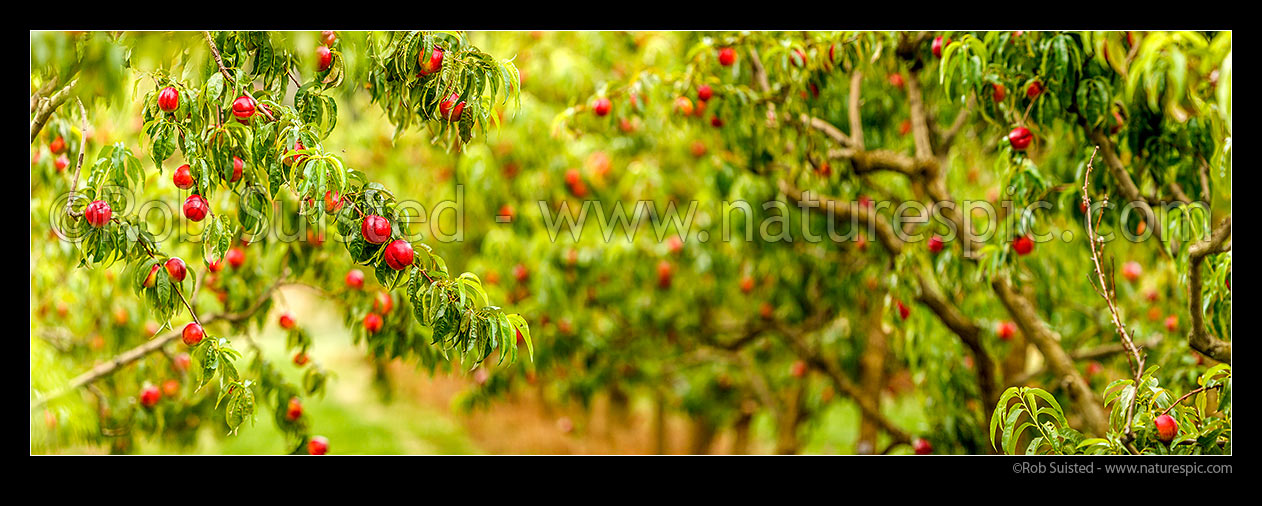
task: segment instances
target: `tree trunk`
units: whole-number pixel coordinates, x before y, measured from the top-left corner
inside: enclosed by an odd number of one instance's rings
[[[716,434],[716,428],[714,422],[707,417],[701,416],[697,416],[693,418],[689,454],[694,455],[703,455],[708,454]]]
[[[751,415],[742,413],[736,421],[733,427],[735,436],[731,453],[735,455],[745,455],[749,454],[749,435],[752,419]]]
[[[608,414],[607,418],[610,426],[625,427],[629,425],[630,403],[630,397],[623,389],[615,385],[610,389],[609,394]]]
[[[657,455],[664,455],[667,453],[666,436],[666,419],[665,408],[666,408],[664,396],[661,392],[654,392],[654,416],[652,425],[653,441],[654,444],[653,453]]]
[[[780,420],[775,453],[785,455],[795,454],[799,451],[800,442],[797,436],[797,430],[802,418],[803,405],[805,388],[800,384],[792,387],[789,393],[790,402],[788,402]]]
[[[860,385],[862,389],[862,394],[866,396],[871,404],[880,408],[881,394],[885,381],[885,357],[887,350],[886,336],[881,325],[881,312],[868,310],[865,328],[867,332],[865,348],[860,358],[861,368]],[[875,454],[879,428],[875,420],[867,416],[862,416],[858,441],[856,447],[858,454]],[[869,306],[874,305],[875,297],[884,295],[875,293],[863,302]]]

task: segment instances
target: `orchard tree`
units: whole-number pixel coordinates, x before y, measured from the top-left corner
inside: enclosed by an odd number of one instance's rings
[[[655,212],[670,215],[666,203],[703,202],[690,227],[673,228],[668,216],[650,214],[653,236],[613,242],[584,226],[569,250],[551,246],[525,219],[517,233],[534,238],[535,249],[522,255],[537,302],[560,332],[543,331],[538,366],[567,371],[561,387],[584,400],[600,389],[650,388],[698,421],[697,435],[713,435],[715,426],[731,425],[743,442],[751,414],[768,414],[776,424],[778,452],[795,452],[824,405],[845,398],[863,414],[856,451],[1087,453],[1230,453],[1230,32],[759,33],[637,35],[627,44],[596,44],[595,35],[557,35],[557,45],[593,49],[595,66],[613,70],[590,78],[591,99],[573,98],[552,124],[561,142],[593,147],[587,159],[553,160],[550,182],[551,195],[527,192],[522,200],[550,199],[557,204],[541,213],[582,218],[577,203],[600,202],[592,218],[605,223],[618,203],[654,199]],[[905,373],[924,396],[926,423],[908,428],[894,423],[883,407]],[[703,204],[722,200],[750,205],[726,225],[755,228],[754,240],[723,240],[725,218]],[[1114,263],[1146,264],[1123,282],[1114,282]],[[1163,437],[1163,417],[1175,420],[1176,439]],[[487,249],[523,241],[489,237]]]
[[[187,446],[213,416],[233,435],[263,407],[272,409],[293,453],[322,454],[337,443],[310,434],[301,398],[321,395],[332,372],[308,357],[314,343],[303,323],[287,312],[280,319],[294,363],[270,363],[249,335],[263,323],[279,286],[308,285],[344,304],[347,324],[373,357],[410,357],[431,370],[458,360],[462,368],[515,363],[520,342],[532,347],[526,319],[493,303],[476,274],[450,272],[444,259],[407,227],[410,217],[399,207],[404,198],[377,181],[372,167],[352,168],[326,140],[337,125],[339,99],[362,87],[396,127],[396,135],[419,129],[448,151],[459,152],[499,121],[493,111],[517,103],[521,84],[511,59],[497,59],[474,46],[463,32],[386,32],[310,34],[242,31],[158,33],[108,32],[32,32],[31,140],[37,156],[32,162],[33,286],[61,286],[74,295],[74,310],[52,290],[33,290],[32,310],[50,329],[32,337],[32,440],[38,446],[57,441],[109,441],[114,452],[131,452],[136,434],[154,434]],[[141,142],[130,145],[94,128],[88,105],[134,109]],[[59,425],[90,418],[80,391],[95,396],[97,427]],[[150,210],[172,209],[161,236],[155,233]],[[301,385],[286,382],[281,367],[305,368]],[[76,266],[73,271],[35,269],[36,258],[42,264]],[[47,163],[43,154],[74,158],[74,163]],[[326,235],[340,238],[339,254],[324,244]],[[108,334],[78,335],[80,329],[108,329]],[[365,271],[376,279],[373,289],[365,288]],[[112,297],[125,289],[133,300]]]

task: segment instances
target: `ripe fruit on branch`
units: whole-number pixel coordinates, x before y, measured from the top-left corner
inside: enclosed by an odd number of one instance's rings
[[[767,320],[771,320],[774,316],[774,307],[768,302],[763,301],[760,305],[759,309],[759,313],[761,318]]]
[[[183,164],[174,171],[172,175],[172,181],[177,188],[184,189],[191,189],[194,185],[194,180],[191,174],[190,166],[187,164]]]
[[[1006,95],[1006,88],[1001,84],[996,83],[992,84],[993,92],[993,98],[996,103],[1002,102]]]
[[[387,292],[378,292],[376,296],[372,307],[373,311],[381,313],[383,315],[390,313],[394,305],[392,296]]]
[[[162,89],[159,94],[157,104],[162,111],[170,113],[178,109],[179,105],[179,92],[173,87],[168,86]]]
[[[238,268],[244,263],[245,259],[244,251],[238,248],[232,248],[225,254],[225,258],[231,267]]]
[[[929,239],[927,246],[930,252],[934,254],[938,253],[943,250],[944,246],[944,241],[939,235],[935,235]]]
[[[301,403],[297,397],[292,397],[288,403],[286,411],[286,419],[292,422],[301,417],[303,410]]]
[[[54,160],[54,166],[58,172],[64,171],[69,165],[69,161],[68,157],[64,153]]]
[[[300,367],[305,365],[309,361],[309,357],[305,353],[300,351],[293,357],[293,363]]]
[[[1085,371],[1088,377],[1093,376],[1099,373],[1103,369],[1100,363],[1096,361],[1092,361],[1087,364]]]
[[[151,288],[155,285],[156,281],[157,273],[160,267],[158,264],[154,264],[151,269],[151,270],[143,282],[143,286],[147,288]]]
[[[254,101],[246,96],[239,96],[232,104],[232,113],[241,123],[245,123],[247,119],[251,117],[255,113],[256,107]]]
[[[519,283],[523,283],[527,281],[529,277],[529,270],[522,264],[516,264],[513,268],[512,273],[515,279]]]
[[[890,75],[888,79],[890,84],[900,89],[904,88],[905,84],[904,77],[899,73],[895,73]]]
[[[148,385],[143,388],[139,397],[139,400],[142,405],[147,408],[151,408],[158,403],[161,398],[161,393],[157,386]]]
[[[329,48],[325,46],[321,46],[317,48],[318,66],[318,71],[323,72],[327,70],[331,67],[333,56]]]
[[[673,264],[666,260],[661,260],[657,266],[658,284],[660,288],[665,289],[670,287],[673,273]]]
[[[305,157],[300,154],[295,154],[282,160],[286,166],[291,166],[296,163],[300,165]],[[301,139],[295,141],[295,145],[293,147],[293,151],[300,151],[306,149],[301,140]]]
[[[1178,331],[1178,317],[1175,315],[1169,315],[1165,320],[1164,324],[1168,331],[1173,332]]]
[[[327,46],[331,46],[336,42],[337,38],[336,32],[330,30],[328,31],[322,31],[321,34],[323,42]]]
[[[418,53],[418,71],[421,76],[432,74],[441,70],[444,54],[443,50],[435,45],[428,54],[423,50]]]
[[[1002,321],[997,324],[996,333],[1001,340],[1010,340],[1015,333],[1016,327],[1014,323],[1010,321]]]
[[[918,455],[927,455],[933,453],[933,448],[930,442],[922,438],[918,438],[913,441],[913,446],[914,452]]]
[[[1137,281],[1142,274],[1142,266],[1136,261],[1128,261],[1123,265],[1122,272],[1124,278],[1128,281],[1133,282]]]
[[[716,115],[712,117],[710,122],[712,126],[716,128],[720,128],[724,125],[724,121]]]
[[[602,117],[609,114],[611,107],[611,103],[609,99],[605,97],[601,97],[592,102],[592,110],[597,116]]]
[[[912,126],[910,120],[903,120],[900,124],[899,129],[900,136],[904,136],[910,133]]]
[[[1110,132],[1114,134],[1118,133],[1125,124],[1125,120],[1118,110],[1114,109],[1112,113],[1115,122],[1113,126],[1111,127]]]
[[[933,40],[931,48],[933,53],[935,57],[941,58],[942,54],[943,48],[951,42],[949,38],[945,38],[942,36],[938,36]]]
[[[905,320],[909,317],[910,311],[909,307],[900,301],[896,301],[897,310],[901,319]]]
[[[1178,433],[1178,425],[1174,418],[1166,414],[1162,414],[1154,419],[1154,426],[1157,432],[1157,438],[1164,443],[1170,443]]]
[[[293,317],[288,313],[283,313],[279,318],[279,324],[282,328],[287,329],[292,329],[295,325],[295,321]]]
[[[188,353],[181,353],[176,356],[173,362],[176,369],[181,372],[187,371],[191,363],[191,359]]]
[[[464,101],[456,102],[459,98],[459,94],[453,93],[446,99],[440,103],[440,111],[441,117],[450,122],[458,121],[461,118],[462,112],[466,104]]]
[[[171,279],[177,283],[181,282],[185,279],[187,270],[184,262],[179,257],[171,257],[165,264],[166,269]]]
[[[1015,251],[1021,256],[1028,255],[1034,247],[1034,242],[1031,237],[1027,236],[1021,236],[1014,239],[1012,244]]]
[[[357,269],[353,269],[348,272],[345,278],[345,282],[348,287],[352,289],[359,290],[363,288],[365,276],[362,270]]]
[[[682,96],[675,99],[674,104],[674,108],[676,112],[684,116],[690,116],[693,114],[694,108],[691,100]]]
[[[679,254],[682,250],[684,245],[682,239],[677,236],[671,236],[667,241],[667,247],[671,254]]]
[[[307,229],[306,233],[307,241],[315,247],[319,247],[323,245],[325,241],[323,231],[317,233],[312,229]]]
[[[187,198],[183,205],[183,211],[186,218],[195,222],[199,222],[205,218],[209,211],[209,207],[208,203],[204,198],[197,194],[193,194]]]
[[[1033,99],[1038,97],[1044,90],[1042,84],[1038,81],[1033,81],[1027,88],[1026,93],[1028,98]]]
[[[1019,151],[1024,151],[1030,144],[1033,138],[1032,134],[1029,129],[1022,127],[1017,127],[1010,131],[1007,137],[1013,148]]]
[[[707,102],[703,101],[696,101],[694,111],[692,115],[696,117],[701,118],[705,116],[705,111],[707,107]]]
[[[719,50],[718,59],[721,65],[726,66],[731,66],[736,60],[736,53],[734,49],[730,48],[723,48]]]
[[[742,292],[747,294],[751,292],[755,285],[754,279],[750,276],[746,275],[741,279],[740,284],[740,289]]]
[[[61,154],[65,152],[67,147],[63,137],[57,136],[49,145],[49,150],[54,154]]]
[[[713,91],[711,86],[702,84],[698,89],[698,97],[700,101],[704,102],[709,100],[713,95]]]
[[[173,379],[169,379],[163,382],[162,387],[163,394],[169,397],[174,397],[179,391],[179,382]]]
[[[327,453],[329,445],[328,440],[322,436],[313,436],[308,443],[308,451],[310,455],[324,455]]]
[[[184,328],[182,332],[182,339],[185,344],[189,346],[194,346],[201,342],[205,336],[203,328],[198,324],[194,322],[189,322]]]
[[[390,238],[391,230],[390,222],[383,217],[375,215],[370,215],[365,218],[361,228],[362,235],[367,242],[374,244],[381,244]]]
[[[816,83],[811,82],[813,83],[809,83],[809,87],[811,91],[812,98],[819,98],[819,89]],[[806,99],[805,93],[806,92],[802,92],[802,97]]]
[[[342,208],[343,204],[340,195],[336,192],[329,190],[324,197],[324,208],[326,213],[334,214]]]
[[[797,360],[792,364],[791,371],[792,375],[797,378],[802,378],[806,375],[807,369],[807,364],[802,360]]]
[[[87,205],[84,212],[85,217],[90,226],[97,228],[104,227],[110,220],[112,214],[112,210],[107,202],[100,200],[95,200]]]
[[[414,252],[413,248],[409,242],[403,239],[399,239],[390,243],[387,247],[383,255],[386,263],[391,268],[395,270],[402,270],[412,265],[414,258]]]
[[[235,182],[241,179],[243,172],[245,163],[241,158],[234,156],[233,159],[233,174],[229,182]]]
[[[690,149],[691,153],[694,157],[701,157],[706,153],[707,149],[705,143],[699,140],[692,142]]]
[[[383,324],[383,321],[381,316],[375,313],[369,313],[364,317],[363,323],[366,330],[369,334],[374,334],[380,330]]]
[[[505,218],[507,221],[511,222],[515,216],[515,211],[511,205],[507,204],[503,204],[497,212],[496,216]]]
[[[792,64],[797,67],[803,67],[807,59],[806,53],[802,50],[798,48],[794,48],[790,59]]]

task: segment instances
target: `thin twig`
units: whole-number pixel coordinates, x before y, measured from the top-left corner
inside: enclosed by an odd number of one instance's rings
[[[1086,224],[1086,229],[1091,249],[1092,259],[1099,283],[1099,287],[1096,291],[1106,302],[1114,325],[1127,351],[1134,378],[1133,388],[1139,389],[1144,366],[1144,359],[1123,322],[1113,297],[1114,291],[1110,289],[1101,266],[1100,253],[1102,240],[1095,234],[1095,227],[1091,222],[1091,217],[1087,215]],[[1097,145],[1086,167],[1083,186],[1083,202],[1090,212],[1091,206],[1089,187],[1089,180],[1093,167],[1093,163],[1099,148]],[[1124,435],[1128,442],[1133,438],[1132,425],[1134,407],[1139,395],[1133,395],[1127,407]]]

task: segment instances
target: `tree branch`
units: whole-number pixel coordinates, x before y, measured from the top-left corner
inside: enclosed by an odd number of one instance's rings
[[[799,117],[803,123],[824,133],[835,142],[843,146],[854,146],[856,141],[853,140],[835,126],[825,120],[803,114]]]
[[[41,100],[42,104],[35,113],[35,117],[31,120],[30,129],[30,142],[34,143],[42,129],[53,112],[68,100],[73,89],[79,80],[76,78],[60,90],[55,93],[49,98]]]
[[[969,95],[965,105],[959,112],[952,124],[948,129],[940,135],[935,152],[938,156],[944,156],[949,149],[954,139],[963,128],[976,102],[976,95]]]
[[[860,92],[862,79],[862,73],[856,69],[851,76],[848,103],[848,115],[850,126],[852,142],[851,146],[858,150],[863,150],[865,146],[862,125],[860,106],[861,100]]]
[[[1155,214],[1133,181],[1125,166],[1117,155],[1115,145],[1101,130],[1092,128],[1084,123],[1083,128],[1087,129],[1092,142],[1099,147],[1110,173],[1116,181],[1119,190],[1127,201],[1135,204],[1143,213],[1144,219],[1149,223],[1157,224]],[[1151,229],[1155,238],[1164,245],[1163,233],[1160,227],[1154,225]],[[1165,255],[1165,247],[1158,248]]]
[[[121,368],[163,348],[166,344],[182,336],[182,329],[175,329],[122,353],[109,360],[74,378],[64,387],[31,403],[32,411],[51,401],[79,388],[92,383],[115,372]],[[254,303],[249,309],[235,313],[219,313],[211,315],[200,321],[203,326],[222,320],[233,323],[245,320],[257,312],[276,289],[281,286],[284,278],[277,279]]]
[[[1069,356],[1073,361],[1078,362],[1086,360],[1093,360],[1128,351],[1122,343],[1110,343],[1101,346],[1069,352]],[[1025,373],[1015,377],[1006,383],[1011,386],[1022,386],[1031,379],[1047,372],[1047,367],[1045,366],[1036,370]],[[1156,338],[1138,344],[1138,346],[1145,348],[1150,348],[1156,346],[1162,339]]]
[[[910,435],[895,425],[880,412],[879,406],[872,403],[834,361],[827,360],[808,346],[800,333],[779,325],[778,331],[786,337],[786,341],[800,357],[804,358],[809,365],[825,374],[829,377],[838,391],[854,400],[864,415],[879,425],[891,438],[891,444],[910,444]]]
[[[1201,269],[1202,264],[1208,255],[1230,251],[1231,216],[1227,215],[1207,240],[1189,246],[1189,259],[1190,269],[1188,277],[1189,311],[1191,318],[1191,329],[1188,334],[1188,342],[1191,347],[1215,360],[1226,363],[1231,363],[1231,342],[1218,339],[1208,333],[1205,327],[1202,290],[1203,283]]]

